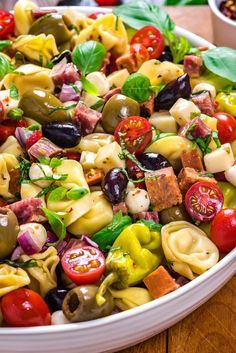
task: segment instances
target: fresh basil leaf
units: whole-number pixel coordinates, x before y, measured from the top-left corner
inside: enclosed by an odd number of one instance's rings
[[[49,164],[51,168],[54,168],[60,166],[62,162],[59,158],[53,157],[50,162]]]
[[[149,78],[142,74],[138,73],[134,73],[129,76],[126,80],[122,87],[121,93],[128,97],[132,98],[138,102],[142,102],[147,101],[151,94],[151,84]]]
[[[166,33],[166,39],[170,48],[173,58],[173,62],[177,64],[183,60],[186,53],[187,54],[188,54],[191,48],[191,46],[187,39],[185,37],[181,36],[179,38],[172,32],[170,31]]]
[[[229,93],[234,90],[236,89],[236,87],[232,85],[227,85],[225,86],[219,90],[219,92],[228,93]]]
[[[11,45],[12,43],[12,41],[10,40],[0,40],[0,50],[2,50]]]
[[[4,260],[0,260],[0,264],[6,264],[15,268],[21,268],[23,269],[30,268],[38,266],[36,261],[32,259],[22,263],[20,263],[7,259],[2,259]]]
[[[35,197],[36,198],[38,198],[42,196],[47,194],[49,192],[57,188],[57,186],[55,185],[50,185],[47,187],[42,189]]]
[[[66,111],[72,109],[76,107],[77,103],[73,103],[75,104],[67,105],[57,106],[49,110],[48,115],[50,115],[59,110],[64,110]]]
[[[8,117],[15,120],[21,120],[24,113],[24,111],[20,108],[14,108],[10,110],[9,111],[7,114]]]
[[[99,99],[95,104],[90,107],[91,109],[96,110],[102,106],[104,105],[105,100],[103,99]]]
[[[76,187],[78,188],[74,188],[68,191],[67,191],[66,195],[69,200],[76,200],[80,199],[87,194],[88,194],[88,190],[86,188],[82,187]]]
[[[17,100],[19,97],[19,95],[17,87],[15,85],[11,85],[13,86],[10,86],[10,97]]]
[[[160,30],[164,35],[168,31],[172,31],[174,28],[174,22],[170,18],[168,14],[159,7],[153,4],[148,3],[144,1],[135,1],[124,4],[113,9],[114,14],[121,17],[122,21],[131,27],[137,29],[141,28],[148,25],[152,25]]]
[[[41,208],[47,218],[50,225],[53,231],[58,237],[60,239],[64,239],[66,235],[66,227],[65,225],[58,215],[54,212],[46,208],[42,207]]]
[[[80,80],[83,86],[83,88],[86,92],[90,94],[98,96],[97,95],[99,94],[98,90],[94,84],[93,84],[83,76],[81,76]]]
[[[160,83],[156,86],[151,86],[151,89],[157,96],[158,92],[159,94],[161,90],[163,90],[166,85],[164,83]]]
[[[100,43],[95,41],[88,41],[77,45],[72,53],[72,58],[73,62],[78,68],[82,73],[84,75],[85,75],[92,72],[100,70],[102,66],[103,60],[106,54],[106,50],[104,46]]]
[[[35,131],[40,129],[40,125],[36,124],[33,124],[29,126],[28,125],[27,130],[31,131]]]
[[[2,80],[6,74],[13,71],[14,69],[13,65],[2,55],[0,55],[0,80]]]
[[[236,82],[236,50],[225,47],[216,47],[203,52],[202,51],[202,56],[204,64],[208,70],[221,77],[229,80],[232,82]]]
[[[147,226],[150,230],[159,231],[161,230],[162,226],[160,223],[155,223],[155,222],[151,220],[147,220],[141,219],[136,222],[137,223],[141,223]]]
[[[57,201],[61,201],[66,196],[67,190],[65,187],[58,187],[56,188],[50,192],[48,199],[48,201],[53,201],[51,202]]]
[[[39,157],[37,158],[40,163],[42,164],[49,165],[50,163],[50,158],[48,157]]]
[[[29,170],[31,166],[31,163],[27,160],[23,158],[20,156],[18,159],[20,163],[20,170],[21,172],[19,180],[19,184],[21,185],[23,181],[28,179],[29,177]]]

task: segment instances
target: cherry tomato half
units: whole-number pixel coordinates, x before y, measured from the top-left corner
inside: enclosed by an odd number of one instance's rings
[[[219,139],[222,144],[230,142],[236,139],[236,119],[231,115],[227,113],[222,112],[218,112],[212,115],[217,119],[217,127]]]
[[[229,252],[235,247],[236,247],[236,209],[223,209],[217,214],[212,223],[211,228],[211,238],[212,240],[218,248],[220,252],[224,253],[228,253]]]
[[[198,182],[193,184],[187,192],[185,198],[185,205],[188,212],[192,218],[198,221],[207,222],[214,218],[216,214],[220,211],[223,205],[224,199],[223,195],[221,191],[215,184],[208,182]]]
[[[144,45],[137,43],[136,44],[132,44],[130,47],[130,52],[133,56],[137,64],[138,69],[144,62],[145,62],[149,60],[150,56],[148,51]]]
[[[150,59],[155,59],[159,57],[162,53],[164,49],[164,40],[162,35],[160,31],[156,28],[152,26],[146,26],[141,29],[137,31],[134,35],[131,40],[131,44],[134,44],[139,43],[146,47],[149,53]]]
[[[100,250],[91,246],[85,246],[81,247],[72,248],[65,252],[61,260],[61,262],[63,269],[67,275],[74,283],[78,284],[93,284],[97,282],[100,278],[105,270],[105,258]]]
[[[41,131],[37,130],[35,130],[31,136],[26,140],[25,145],[26,143],[26,148],[28,149],[33,145],[40,139],[41,139],[43,135],[42,135]]]
[[[29,289],[25,288],[21,288],[13,291],[3,296],[1,302],[1,309],[3,316],[4,320],[11,326],[15,327],[38,326],[43,326],[51,324],[51,315],[49,309],[47,305],[40,295],[33,291]]]
[[[120,144],[120,134],[125,142],[125,145],[129,152],[138,154],[143,152],[148,144],[152,141],[152,127],[150,123],[145,118],[137,116],[130,116],[121,121],[117,126],[115,130],[114,136],[116,141]]]
[[[27,122],[23,120],[17,121],[7,119],[3,121],[2,121],[0,125],[0,142],[1,144],[5,142],[9,136],[14,136],[16,127],[25,127],[27,126]]]
[[[7,39],[8,35],[12,35],[14,32],[14,25],[15,25],[14,21],[14,17],[11,13],[4,10],[0,10],[0,40]]]

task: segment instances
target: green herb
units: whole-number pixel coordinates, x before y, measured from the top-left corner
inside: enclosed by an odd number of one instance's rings
[[[151,86],[151,90],[157,95],[158,94],[164,89],[166,85],[163,83],[161,83],[156,86]]]
[[[57,106],[49,110],[48,115],[50,115],[59,110],[64,110],[66,111],[72,109],[76,107],[77,103],[74,103],[76,104],[72,104],[67,106],[61,105],[63,106]]]
[[[55,189],[50,192],[48,199],[48,201],[52,202],[59,201],[63,200],[66,195],[67,191],[68,190],[64,187],[56,187]]]
[[[11,45],[12,43],[12,41],[10,40],[0,40],[0,50],[2,50]]]
[[[21,172],[19,180],[19,184],[21,185],[23,181],[28,179],[29,177],[29,170],[31,166],[31,163],[27,160],[21,157],[18,158],[18,159],[20,162],[20,170]]]
[[[211,173],[198,173],[198,176],[203,177],[207,177],[211,178],[215,176]]]
[[[191,46],[187,39],[185,37],[181,36],[178,38],[173,32],[169,31],[166,34],[166,39],[170,48],[173,58],[173,62],[177,64],[182,61],[185,55],[185,54],[189,53]]]
[[[159,7],[153,4],[148,3],[144,1],[134,1],[123,5],[115,7],[113,11],[116,15],[121,17],[122,21],[131,27],[135,29],[139,29],[145,27],[143,26],[148,26],[152,25],[160,30],[164,35],[168,31],[174,30],[174,22],[170,18],[168,14]]]
[[[89,73],[100,70],[102,66],[103,60],[104,59],[106,54],[106,50],[105,48],[101,43],[94,41],[91,40],[77,45],[72,53],[72,58],[73,62],[81,72],[83,76]]]
[[[93,95],[97,95],[99,94],[98,90],[94,84],[93,84],[87,79],[83,76],[81,76],[80,80],[83,86],[83,89],[88,93]]]
[[[29,126],[28,125],[27,130],[31,131],[35,131],[40,129],[40,125],[36,124],[33,124]]]
[[[236,82],[236,64],[235,66],[236,58],[236,50],[224,47],[216,47],[203,52],[202,53],[203,60],[204,64],[208,70],[219,76],[227,79],[231,81],[232,82]]]
[[[173,262],[174,261],[168,260],[167,260],[165,265],[168,269],[172,270]]]
[[[16,262],[8,259],[3,259],[5,260],[0,260],[0,264],[6,264],[15,268],[21,268],[23,269],[35,267],[37,266],[37,262],[36,261],[32,259],[27,261],[23,263]]]
[[[103,106],[105,101],[103,100],[105,99],[99,99],[95,104],[90,107],[91,109],[96,110],[102,106]]]
[[[218,137],[218,131],[213,131],[212,134],[212,138],[216,144],[217,148],[221,147],[221,143]]]
[[[12,119],[17,120],[21,120],[24,113],[24,111],[20,108],[12,108],[12,109],[8,111],[7,116]]]
[[[221,90],[220,88],[219,92],[227,93],[231,93],[230,92],[236,89],[236,87],[232,85],[228,85],[224,86]]]
[[[121,93],[137,101],[138,102],[142,102],[147,101],[151,94],[151,85],[150,81],[148,77],[142,74],[138,73],[132,73],[126,80],[122,87]]]
[[[67,198],[70,200],[76,200],[80,199],[87,194],[88,194],[88,190],[86,188],[82,187],[76,187],[78,188],[74,188],[70,190],[66,193]]]
[[[14,69],[13,65],[2,55],[0,53],[0,80],[2,80],[6,74],[7,74],[13,71]]]
[[[172,136],[177,136],[177,134],[175,133],[160,133],[160,131],[151,142],[150,144],[151,144],[161,139]]]
[[[145,181],[147,179],[144,177],[139,179],[133,180],[135,179],[130,178],[126,170],[127,169],[122,169],[122,171],[125,175],[129,182],[134,183],[132,184],[137,184]]]
[[[39,62],[40,66],[43,66],[44,62],[44,57],[42,51],[40,51],[39,56]]]
[[[50,161],[49,165],[50,165],[51,168],[54,168],[60,166],[62,162],[59,158],[53,157]]]
[[[10,97],[17,100],[19,97],[19,95],[17,87],[15,85],[11,85],[13,86],[10,86]]]
[[[161,231],[162,225],[159,223],[155,223],[155,222],[151,220],[147,220],[141,219],[136,222],[137,223],[141,223],[145,225],[151,230],[158,231],[158,232]]]
[[[53,231],[58,237],[60,239],[64,239],[66,235],[66,227],[65,225],[58,215],[54,212],[46,208],[42,207],[41,208],[47,218],[50,225]]]
[[[40,163],[45,165],[49,165],[50,161],[50,158],[48,157],[39,157],[37,158]]]
[[[68,85],[72,87],[74,89],[75,93],[78,93],[79,95],[80,91],[78,87],[75,83],[69,83]]]
[[[47,187],[42,189],[35,197],[38,198],[42,196],[47,194],[49,192],[57,188],[57,186],[55,185],[50,185]]]
[[[53,68],[53,63],[49,60],[47,60],[45,67],[51,69]]]
[[[202,55],[202,51],[201,51],[198,49],[194,47],[191,47],[188,53],[189,54],[195,54],[201,56]]]
[[[119,21],[119,16],[116,16],[115,29],[117,31],[118,31]]]
[[[79,31],[78,27],[73,24],[69,25],[68,29],[71,30],[75,30],[76,34],[79,34]]]
[[[69,174],[55,174],[52,176],[48,176],[42,177],[35,179],[28,180],[24,180],[23,183],[28,184],[33,183],[39,181],[46,181],[50,180],[51,181],[63,181],[67,179],[68,175]]]

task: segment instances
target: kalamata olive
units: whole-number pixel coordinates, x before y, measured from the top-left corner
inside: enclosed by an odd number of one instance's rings
[[[170,208],[166,209],[165,209],[159,213],[160,223],[163,224],[167,224],[171,222],[183,220],[188,221],[190,221],[190,218],[185,209],[184,205],[180,205],[178,206],[174,206]]]
[[[134,100],[121,94],[115,94],[107,101],[103,109],[102,113],[102,117],[101,124],[105,131],[109,133],[113,134],[115,129],[118,124],[121,121],[127,117],[132,116],[139,116],[140,112],[140,107],[138,103]]]
[[[169,46],[165,46],[165,47],[161,55],[161,56],[158,57],[158,60],[162,62],[165,61],[173,62],[173,57]]]
[[[144,178],[144,171],[143,171],[138,167],[136,163],[131,160],[127,158],[126,161],[126,169],[128,173],[129,177],[130,178],[135,181],[139,180]],[[142,182],[135,183],[135,186],[142,189],[143,187],[145,190],[145,183],[144,181],[140,181]]]
[[[65,288],[61,288],[58,287],[51,289],[46,295],[44,299],[48,306],[52,314],[54,312],[62,309],[62,304],[65,297],[69,290]]]
[[[137,156],[138,159],[142,165],[146,168],[150,170],[158,170],[164,168],[170,167],[171,165],[165,157],[160,154],[156,153],[149,152],[147,153],[143,153]]]
[[[126,187],[128,182],[127,178],[124,174],[120,168],[113,168],[106,174],[102,182],[102,190],[104,193],[106,197],[111,203],[116,204],[124,200]]]
[[[154,104],[155,102],[155,110],[158,111],[163,109],[164,110],[169,110],[179,98],[189,98],[191,93],[191,89],[189,77],[187,73],[183,75],[172,81],[168,83],[164,89],[159,93],[155,99]]]
[[[81,136],[81,128],[80,124],[76,124],[76,125],[70,122],[51,122],[44,125],[42,125],[42,130],[43,136],[47,138],[57,145],[58,146],[64,148],[70,148],[75,146],[80,142]]]
[[[17,236],[19,232],[19,228],[18,221],[15,214],[9,209],[0,207],[0,259],[1,259],[7,256],[12,252],[16,245],[17,241]]]

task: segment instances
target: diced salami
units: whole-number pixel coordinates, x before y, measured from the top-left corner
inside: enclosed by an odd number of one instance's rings
[[[185,55],[184,60],[184,72],[188,74],[191,78],[196,78],[200,76],[202,65],[202,59],[200,56],[196,55]]]
[[[72,63],[67,63],[67,59],[63,58],[59,63],[55,65],[51,71],[51,76],[55,82],[59,85],[74,83],[80,79],[80,75],[78,71],[76,66]]]
[[[154,112],[154,95],[151,95],[148,100],[140,104],[140,114],[142,117],[149,118]]]
[[[135,56],[130,53],[126,53],[128,54],[125,54],[116,59],[116,64],[118,69],[122,69],[126,68],[129,72],[130,73],[136,72],[138,69],[137,63],[134,57]]]
[[[199,151],[196,149],[192,149],[194,150],[184,151],[181,156],[181,160],[183,168],[189,167],[190,168],[197,169],[195,170],[201,171],[204,169],[201,157]]]
[[[90,170],[85,173],[85,178],[89,186],[93,186],[94,185],[100,184],[104,177],[104,174],[102,170],[100,169],[95,168],[91,168]]]
[[[179,188],[177,180],[172,167],[162,169],[147,173],[145,173],[145,181],[148,193],[151,203],[154,207],[154,211],[160,211],[164,209],[169,208],[175,205],[182,203],[182,195]]]
[[[15,214],[18,220],[19,224],[23,224],[31,222],[42,222],[46,220],[46,216],[45,218],[43,211],[39,208],[43,206],[42,201],[41,199],[37,198],[28,198],[11,204],[5,207],[12,210]]]
[[[128,213],[128,212],[125,202],[121,202],[118,204],[113,205],[113,213],[115,214],[120,211],[124,214],[127,215]]]
[[[209,91],[206,91],[192,96],[192,102],[200,109],[201,113],[211,116],[214,114],[215,110],[215,104],[213,100]]]
[[[159,223],[159,219],[158,212],[154,211],[148,211],[146,212],[140,212],[136,214],[133,215],[134,222],[135,221],[136,221],[140,219],[142,219],[152,221],[156,223]]]
[[[189,132],[194,139],[200,138],[204,138],[210,135],[211,133],[211,129],[204,123],[200,117],[196,117],[193,119],[184,126],[179,130],[179,135],[188,138],[188,134]]]
[[[9,172],[10,179],[9,184],[9,192],[14,195],[20,192],[20,187],[19,180],[21,173],[20,168],[15,168]]]
[[[213,183],[217,183],[217,182],[214,177],[209,177],[209,173],[208,173],[205,171],[201,171],[200,173],[194,169],[192,168],[190,168],[186,167],[188,168],[183,168],[180,172],[178,176],[178,181],[180,190],[185,194],[191,186],[195,183],[199,181],[207,181]]]
[[[54,156],[58,155],[62,153],[62,149],[47,139],[46,138],[42,138],[39,140],[29,148],[28,153],[31,157],[33,157],[37,159],[41,157],[48,157],[50,158]]]
[[[33,18],[36,19],[37,19],[45,15],[53,13],[57,13],[57,10],[53,9],[44,10],[39,8],[35,8],[37,9],[32,9],[31,12]]]
[[[81,125],[82,134],[85,135],[89,134],[93,132],[96,126],[101,119],[102,115],[101,113],[97,111],[87,107],[84,105],[79,103],[76,107],[75,111],[74,120],[75,124],[78,120],[79,121]]]

